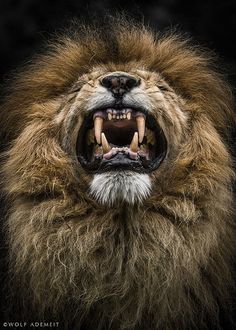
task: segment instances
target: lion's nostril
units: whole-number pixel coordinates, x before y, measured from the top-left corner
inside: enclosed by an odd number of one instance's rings
[[[113,84],[112,81],[112,76],[108,76],[104,77],[101,81],[102,86],[106,87],[107,88],[111,88]]]
[[[112,93],[116,96],[121,96],[125,93],[129,91],[133,88],[139,85],[140,81],[134,77],[133,76],[125,75],[119,75],[115,74],[117,75],[109,75],[104,77],[101,81],[101,85],[112,91]]]

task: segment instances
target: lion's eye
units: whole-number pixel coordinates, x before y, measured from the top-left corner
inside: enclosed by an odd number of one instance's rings
[[[84,81],[79,81],[77,82],[70,88],[68,93],[71,94],[75,93],[80,91],[83,86],[86,82]]]
[[[168,88],[165,86],[161,85],[157,85],[158,88],[162,91],[168,91]]]

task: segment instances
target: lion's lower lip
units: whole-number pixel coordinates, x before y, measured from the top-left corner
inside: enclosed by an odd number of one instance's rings
[[[158,167],[165,156],[167,148],[166,139],[161,129],[152,116],[141,111],[129,108],[119,109],[106,108],[106,109],[94,111],[84,121],[79,132],[77,143],[77,153],[79,161],[84,168],[89,171],[103,171],[107,169],[129,168],[135,171],[149,172]]]
[[[131,159],[136,160],[138,157],[138,152],[131,152],[133,151],[129,149],[131,148],[125,147],[113,147],[110,151],[104,154],[103,155],[103,159],[109,160],[110,159],[117,155],[119,153],[123,154],[123,155],[127,156]]]

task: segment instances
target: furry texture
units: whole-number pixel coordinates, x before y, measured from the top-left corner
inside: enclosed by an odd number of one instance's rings
[[[212,67],[209,58],[180,37],[173,35],[157,36],[144,27],[126,23],[121,20],[115,22],[106,34],[88,29],[63,38],[51,46],[48,52],[36,59],[15,81],[1,109],[1,124],[2,140],[10,143],[4,154],[2,170],[3,187],[8,199],[9,210],[5,227],[9,249],[9,280],[13,295],[9,303],[15,311],[14,301],[20,301],[19,315],[28,319],[40,317],[60,319],[62,328],[115,329],[199,329],[220,327],[220,311],[230,317],[231,297],[234,289],[232,264],[235,256],[235,221],[232,210],[232,183],[233,177],[232,162],[226,142],[229,125],[233,118],[231,93],[226,84]],[[151,194],[140,204],[128,205],[123,201],[112,207],[98,203],[88,192],[98,178],[86,173],[77,161],[74,147],[77,133],[83,119],[91,104],[98,104],[103,96],[97,81],[103,74],[114,71],[123,71],[138,75],[143,83],[136,98],[137,102],[146,102],[167,136],[169,148],[168,156],[159,169],[148,176],[152,186]]]
[[[112,206],[116,203],[122,202],[126,202],[129,204],[141,203],[142,201],[150,195],[151,187],[151,182],[149,176],[146,174],[139,174],[131,172],[123,171],[125,172],[111,173],[99,174],[95,175],[90,185],[91,193],[100,203],[105,204]]]

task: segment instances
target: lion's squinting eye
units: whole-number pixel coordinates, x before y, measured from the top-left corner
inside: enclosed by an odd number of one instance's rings
[[[104,107],[94,108],[85,119],[80,130],[77,141],[77,151],[78,157],[82,165],[86,170],[99,172],[111,170],[129,169],[140,172],[150,172],[158,168],[166,154],[167,146],[165,135],[153,116],[149,112],[141,103],[138,107],[131,102],[125,102],[123,96],[139,84],[138,80],[131,76],[122,74],[124,75],[110,75],[102,79],[101,83],[107,90],[112,92],[113,98],[112,102]]]

